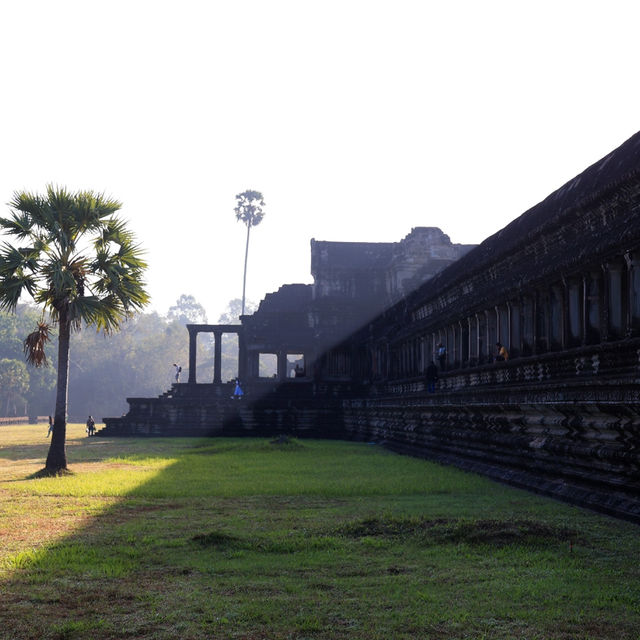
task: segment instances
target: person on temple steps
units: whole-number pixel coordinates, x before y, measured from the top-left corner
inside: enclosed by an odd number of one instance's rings
[[[437,349],[437,358],[440,366],[440,370],[443,371],[445,370],[446,360],[446,348],[443,343],[439,343]]]
[[[239,400],[243,397],[244,393],[242,389],[240,384],[239,379],[236,379],[235,390],[234,388],[233,398]]]
[[[500,342],[496,342],[497,356],[496,354],[495,360],[498,361],[507,361],[509,357],[508,351],[507,350]]]

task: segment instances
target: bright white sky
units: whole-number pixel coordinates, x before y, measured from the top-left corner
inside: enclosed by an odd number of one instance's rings
[[[373,0],[208,0],[1,0],[0,5],[1,106],[0,201],[3,208],[15,190],[42,191],[47,183],[105,192],[125,203],[122,211],[147,251],[152,308],[164,314],[182,293],[195,295],[214,323],[230,299],[241,297],[246,227],[234,219],[235,195],[247,189],[261,190],[267,203],[265,220],[251,234],[246,297],[255,302],[284,283],[311,282],[309,240],[400,241],[414,226],[438,226],[457,243],[479,243],[627,139],[639,129],[638,36],[640,5],[636,0],[623,1]]]

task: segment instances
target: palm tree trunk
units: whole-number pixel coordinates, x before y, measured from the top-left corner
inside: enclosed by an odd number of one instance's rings
[[[60,312],[59,323],[57,383],[54,423],[51,441],[45,467],[48,471],[57,472],[67,468],[66,449],[66,420],[68,389],[70,332],[70,325],[67,311]]]
[[[242,304],[242,308],[241,315],[244,315],[245,311],[245,297],[246,283],[247,265],[248,259],[249,237],[251,225],[249,222],[247,225],[247,234],[245,254],[244,270],[243,283]]]

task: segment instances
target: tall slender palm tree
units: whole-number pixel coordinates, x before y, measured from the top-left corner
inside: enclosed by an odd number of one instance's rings
[[[265,214],[263,210],[265,203],[261,192],[250,190],[244,192],[236,195],[237,205],[234,210],[236,215],[236,219],[246,224],[247,228],[247,233],[245,255],[243,283],[242,304],[242,316],[245,312],[245,301],[246,281],[249,241],[250,231],[251,227],[257,226],[262,220]]]
[[[144,307],[150,301],[143,280],[146,263],[142,258],[142,252],[122,219],[115,215],[121,207],[121,202],[90,191],[69,192],[66,188],[47,185],[46,195],[15,191],[10,203],[11,217],[0,219],[0,231],[17,239],[22,246],[16,247],[7,242],[0,244],[0,308],[14,311],[22,295],[28,295],[42,307],[43,317],[37,330],[28,336],[24,345],[28,363],[39,366],[46,362],[44,346],[49,338],[49,328],[45,313],[58,328],[58,352],[57,385],[53,433],[45,468],[46,472],[55,473],[67,468],[66,449],[66,423],[70,336],[72,331],[79,330],[83,322],[107,333],[117,330],[123,320]]]

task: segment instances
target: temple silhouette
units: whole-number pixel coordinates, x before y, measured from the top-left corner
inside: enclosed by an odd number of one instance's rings
[[[242,317],[239,325],[188,325],[189,362],[187,379],[156,398],[128,398],[130,412],[121,418],[105,418],[104,435],[186,435],[201,436],[284,435],[371,440],[401,452],[459,466],[519,486],[640,523],[640,137],[640,132],[477,246],[453,244],[444,232],[434,227],[415,227],[402,241],[385,243],[311,241],[312,285],[289,284],[266,296],[254,314]],[[241,401],[233,398],[229,382],[221,379],[221,340],[224,333],[238,334],[238,376],[245,392]],[[215,336],[213,380],[197,380],[196,337],[205,331]],[[432,361],[439,367],[436,392],[428,392],[425,375]],[[275,362],[274,372],[264,375],[259,363],[269,355]],[[508,350],[508,360],[498,360],[498,343]]]

